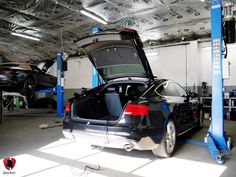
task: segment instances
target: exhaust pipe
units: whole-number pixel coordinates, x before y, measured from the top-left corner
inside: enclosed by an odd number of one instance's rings
[[[134,145],[132,144],[125,144],[124,147],[125,151],[129,152],[133,150]]]

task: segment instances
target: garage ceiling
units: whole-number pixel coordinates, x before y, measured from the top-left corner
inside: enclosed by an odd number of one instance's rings
[[[74,41],[76,38],[85,36],[91,33],[91,27],[98,26],[104,29],[119,27],[123,27],[136,29],[139,33],[142,40],[149,44],[157,45],[184,40],[193,40],[210,36],[210,1],[201,2],[200,0],[109,0],[19,0],[0,0],[0,54],[10,61],[17,61],[42,60],[50,58],[55,58],[58,51],[63,50],[70,55],[77,55],[78,53]],[[80,10],[86,10],[100,17],[109,23],[107,25],[103,25],[96,21],[80,13]],[[11,31],[35,37],[40,38],[40,42],[11,35]]]

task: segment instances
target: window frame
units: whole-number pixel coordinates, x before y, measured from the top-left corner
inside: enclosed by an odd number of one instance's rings
[[[154,86],[155,88],[155,83],[145,91],[140,97],[141,98],[145,98],[147,96],[145,96]],[[154,89],[154,93],[158,94],[157,93],[155,91]],[[158,96],[160,95],[156,95]]]
[[[154,90],[156,93],[157,94],[161,97],[187,97],[188,95],[187,91],[179,84],[177,82],[169,80],[166,81],[157,86],[155,90]],[[159,94],[157,91],[158,88],[163,85],[167,83],[173,83],[179,86],[183,89],[186,94],[186,96],[177,96],[163,95]]]

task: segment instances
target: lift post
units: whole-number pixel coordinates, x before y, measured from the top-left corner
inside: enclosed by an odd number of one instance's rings
[[[92,88],[99,86],[98,85],[98,74],[95,68],[93,66],[92,69]]]
[[[57,117],[59,118],[63,117],[64,113],[64,78],[63,61],[63,57],[67,57],[61,52],[58,52],[57,57],[57,61],[56,59],[57,65],[57,84],[55,88],[51,88],[38,91],[38,93],[56,93],[57,95]]]
[[[93,65],[92,67],[92,88],[99,86],[98,85],[98,74],[95,68],[94,67]],[[98,33],[102,31],[101,29],[95,26],[95,27],[92,28],[92,32],[93,34]]]
[[[211,43],[212,49],[211,53],[212,63],[212,106],[211,115],[212,119],[208,133],[205,138],[208,146],[208,150],[213,158],[216,159],[219,164],[223,164],[225,157],[229,157],[229,149],[227,145],[227,142],[224,130],[224,126],[223,93],[223,89],[222,66],[222,39],[223,41],[222,34],[222,0],[212,0],[211,3]]]
[[[63,53],[61,52],[60,51],[57,55],[57,84],[56,88],[57,96],[57,117],[63,117],[64,111],[64,80],[63,63]]]

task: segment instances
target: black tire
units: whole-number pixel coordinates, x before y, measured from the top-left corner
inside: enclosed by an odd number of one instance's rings
[[[166,157],[164,158],[170,157],[172,156],[175,150],[176,142],[176,127],[174,121],[171,119],[169,119],[168,123],[167,123],[163,137],[161,142],[158,147],[152,150],[153,154],[160,157]]]
[[[28,98],[26,99],[31,99],[33,96],[35,92],[35,82],[33,78],[29,77],[27,77],[24,82],[23,88],[20,92],[21,94],[26,96]]]

